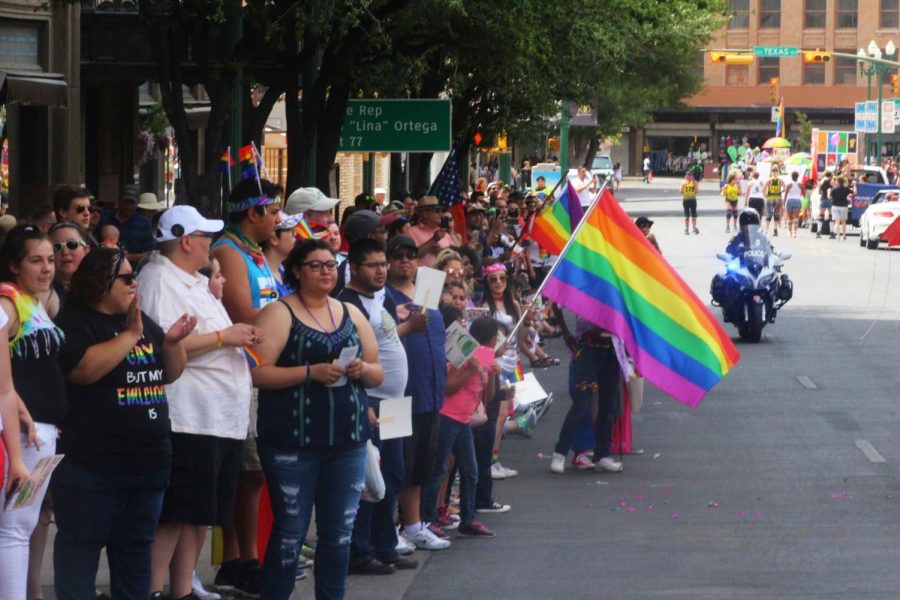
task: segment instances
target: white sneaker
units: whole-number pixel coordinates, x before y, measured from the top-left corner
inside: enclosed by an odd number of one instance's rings
[[[566,456],[558,453],[554,452],[551,461],[550,468],[552,472],[561,474],[564,473]]]
[[[501,464],[498,462],[494,462],[491,466],[491,478],[494,480],[500,480],[505,479],[510,476],[508,476],[503,469]]]
[[[192,590],[194,595],[201,600],[221,600],[221,595],[217,593],[209,591],[205,589],[195,570],[192,574]]]
[[[449,548],[450,544],[450,540],[441,539],[432,533],[428,528],[423,526],[419,531],[411,535],[404,531],[402,535],[410,542],[420,549],[435,551],[442,550]]]
[[[622,472],[623,468],[622,463],[617,461],[610,457],[604,457],[597,462],[596,465],[599,468],[609,472]]]
[[[498,461],[492,465],[492,479],[493,477],[493,470],[495,467],[506,476],[503,478],[509,478],[514,477],[518,475],[518,471],[514,469],[508,468],[504,466]]]
[[[396,550],[400,556],[407,556],[413,554],[416,548],[416,546],[412,543],[402,534],[402,525],[397,532],[398,544],[397,542]]]

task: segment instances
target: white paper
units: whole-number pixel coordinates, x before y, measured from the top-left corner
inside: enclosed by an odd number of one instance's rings
[[[446,277],[446,272],[428,267],[419,267],[416,272],[416,287],[412,303],[425,309],[438,309],[440,298]]]
[[[407,396],[395,399],[384,399],[379,402],[379,438],[383,440],[405,437],[412,436],[412,423],[411,416],[412,400],[411,396]]]
[[[523,381],[515,382],[515,397],[514,401],[516,407],[528,405],[545,399],[548,395],[532,372],[524,373]]]
[[[447,360],[458,370],[465,362],[469,358],[474,354],[479,345],[478,343],[459,322],[455,322],[447,329],[445,341],[445,351]]]
[[[32,470],[29,478],[25,481],[19,483],[17,490],[7,506],[8,510],[13,510],[30,506],[34,503],[40,492],[47,484],[52,473],[64,457],[64,453],[41,458]]]
[[[339,367],[340,369],[345,370],[350,363],[357,357],[359,350],[359,346],[351,346],[343,348],[338,358],[333,361],[333,364]],[[347,377],[343,375],[335,382],[326,387],[339,387],[347,384]]]

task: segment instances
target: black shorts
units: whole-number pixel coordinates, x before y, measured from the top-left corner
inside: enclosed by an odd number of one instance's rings
[[[684,199],[683,202],[684,215],[686,219],[687,218],[691,217],[695,219],[697,218],[697,199]]]
[[[427,483],[432,473],[438,438],[439,411],[412,414],[412,435],[404,438],[405,486],[420,486]]]
[[[172,432],[171,436],[172,446],[172,463],[170,484],[165,493],[160,522],[173,522],[204,526],[215,525],[230,526],[234,506],[237,481],[241,463],[243,440]]]

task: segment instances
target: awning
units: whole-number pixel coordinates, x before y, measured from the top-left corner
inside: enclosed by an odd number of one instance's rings
[[[0,71],[0,103],[7,104],[35,105],[56,108],[67,108],[68,104],[67,84],[62,75],[45,73],[14,74]]]

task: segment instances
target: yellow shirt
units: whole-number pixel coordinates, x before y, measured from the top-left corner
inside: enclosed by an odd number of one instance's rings
[[[781,199],[783,187],[783,185],[780,179],[774,178],[776,179],[770,179],[767,185],[766,190],[766,195],[767,199],[772,201]]]
[[[726,200],[730,202],[735,202],[738,200],[739,192],[739,186],[736,184],[726,184],[723,189],[724,195]]]
[[[686,181],[682,187],[682,193],[683,199],[687,200],[691,200],[696,198],[696,185],[694,181]]]

